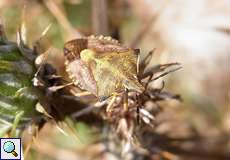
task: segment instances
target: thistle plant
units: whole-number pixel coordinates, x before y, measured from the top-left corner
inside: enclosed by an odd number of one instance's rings
[[[0,116],[0,137],[6,136],[6,134],[11,137],[17,137],[19,132],[18,131],[23,129],[26,123],[32,123],[39,120],[41,115],[35,111],[35,106],[41,94],[39,90],[32,85],[32,80],[36,71],[34,64],[36,53],[31,49],[25,47],[22,41],[21,33],[18,33],[18,43],[9,41],[6,38],[3,25],[1,23],[0,28]]]
[[[175,99],[180,100],[180,96],[164,91],[164,82],[161,88],[155,88],[150,83],[170,73],[181,68],[179,63],[160,64],[149,68],[147,67],[155,51],[149,52],[146,57],[140,60],[140,50],[126,47],[121,44],[116,40],[110,37],[98,36],[84,37],[66,43],[63,52],[63,66],[65,62],[65,74],[61,75],[57,71],[55,63],[60,63],[54,61],[50,64],[46,59],[46,53],[40,53],[38,48],[41,38],[35,43],[32,50],[26,44],[26,40],[25,25],[23,24],[17,34],[17,43],[8,41],[5,35],[3,26],[1,24],[0,33],[0,117],[1,137],[6,136],[15,137],[20,136],[24,129],[33,126],[41,128],[45,122],[50,120],[54,121],[58,127],[61,122],[69,123],[64,119],[69,116],[74,122],[78,121],[97,127],[101,134],[101,141],[106,147],[105,152],[109,152],[113,154],[118,154],[120,158],[127,159],[132,159],[136,155],[144,157],[150,155],[145,145],[146,141],[142,136],[154,132],[154,126],[155,116],[161,111],[160,107],[152,107],[153,104],[158,106],[158,101],[162,101],[166,99]],[[172,67],[176,67],[173,70],[167,70]],[[97,125],[100,121],[104,125]]]

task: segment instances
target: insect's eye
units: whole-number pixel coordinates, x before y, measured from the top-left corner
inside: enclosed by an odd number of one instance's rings
[[[69,49],[65,48],[64,49],[64,54],[65,56],[68,55],[69,51],[70,53]]]

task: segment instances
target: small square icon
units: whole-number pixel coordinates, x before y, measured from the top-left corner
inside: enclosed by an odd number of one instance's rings
[[[21,160],[21,139],[19,138],[0,138],[0,147],[1,145],[0,151],[1,149],[0,156],[0,160]]]

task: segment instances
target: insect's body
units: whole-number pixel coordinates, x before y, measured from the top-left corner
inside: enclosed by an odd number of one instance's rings
[[[75,84],[76,85],[85,90],[89,91],[95,95],[100,98],[107,97],[111,96],[114,93],[118,93],[122,92],[126,89],[141,92],[143,89],[142,85],[138,82],[137,77],[137,56],[134,50],[132,49],[121,46],[118,42],[114,40],[109,37],[92,37],[82,40],[80,39],[74,40],[66,43],[65,47],[66,63],[66,69],[70,77]]]

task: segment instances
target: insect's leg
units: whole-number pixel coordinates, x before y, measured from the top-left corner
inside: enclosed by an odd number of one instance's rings
[[[123,97],[123,108],[125,112],[128,110],[128,90],[126,87],[125,90]]]
[[[107,113],[112,111],[112,108],[115,101],[117,97],[117,94],[114,94],[113,93],[112,98],[106,108],[106,111]]]
[[[54,86],[48,88],[49,91],[54,92],[55,92],[68,86],[73,85],[73,82],[69,83],[64,85]]]

